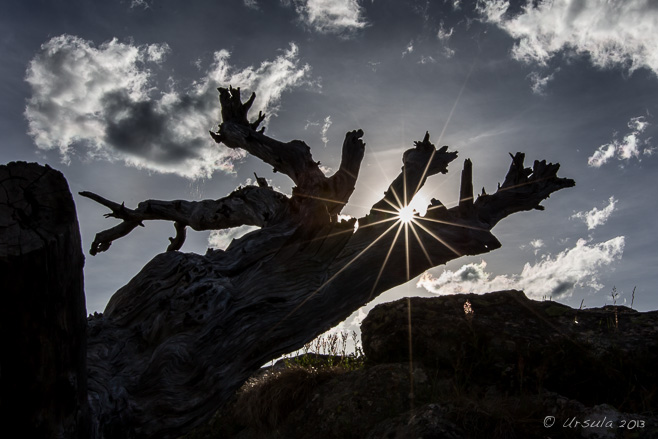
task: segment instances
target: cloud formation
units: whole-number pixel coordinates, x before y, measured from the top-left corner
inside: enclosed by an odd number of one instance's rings
[[[359,4],[357,0],[293,0],[295,10],[304,24],[318,32],[332,34],[349,34],[367,26],[362,8]],[[281,1],[286,5],[290,1]]]
[[[413,40],[411,40],[402,53],[402,57],[406,56],[405,55],[413,53],[414,49]]]
[[[486,271],[486,262],[468,264],[455,271],[446,270],[437,278],[428,272],[424,273],[416,285],[436,294],[481,293],[507,289],[522,289],[529,297],[537,299],[546,298],[558,299],[571,296],[576,287],[588,287],[598,290],[603,287],[597,280],[599,270],[622,258],[625,240],[622,235],[608,241],[592,245],[581,238],[573,248],[564,250],[554,257],[545,256],[535,264],[526,263],[520,274],[494,276]]]
[[[615,138],[610,142],[599,147],[592,156],[588,158],[588,166],[598,168],[614,158],[620,161],[627,161],[633,158],[640,159],[641,154],[648,155],[652,155],[654,149],[649,143],[649,139],[641,140],[641,135],[646,129],[649,124],[644,116],[638,116],[630,119],[627,125],[631,131],[624,136],[621,140]]]
[[[130,8],[143,7],[141,8],[147,9],[149,8],[149,4],[144,0],[131,0]]]
[[[97,47],[91,42],[72,35],[61,35],[46,42],[28,65],[25,79],[33,90],[24,113],[28,121],[28,131],[38,148],[45,150],[58,149],[65,162],[74,154],[93,159],[120,160],[131,166],[166,173],[175,173],[189,178],[210,177],[215,170],[232,171],[233,161],[242,157],[243,153],[216,145],[206,133],[218,123],[217,87],[233,84],[258,93],[252,111],[264,110],[270,116],[276,113],[283,92],[304,83],[311,68],[307,65],[300,65],[297,47],[292,43],[289,49],[271,61],[264,61],[259,66],[236,70],[228,62],[230,55],[225,49],[214,53],[213,61],[201,78],[182,91],[175,89],[172,78],[167,91],[156,91],[153,69],[159,69],[170,49],[166,44],[135,45],[114,39]]]
[[[442,47],[442,51],[443,55],[447,58],[451,58],[455,54],[455,50],[450,48],[448,44],[450,39],[455,31],[452,27],[448,30],[445,29],[443,21],[441,21],[440,24],[439,29],[437,33],[437,38],[440,42]]]
[[[658,5],[654,2],[647,0],[604,1],[592,0],[573,1],[569,0],[558,0],[526,3],[519,14],[510,17],[508,13],[510,2],[503,0],[479,0],[477,8],[484,20],[500,27],[516,40],[512,54],[515,59],[544,66],[554,57],[559,54],[567,54],[588,55],[593,65],[604,68],[621,67],[631,72],[639,68],[648,68],[658,75],[658,53],[655,49],[658,45]]]
[[[532,84],[531,88],[534,93],[538,95],[544,95],[549,82],[554,79],[554,74],[550,74],[546,76],[543,76],[537,72],[531,72],[528,76]]]
[[[595,206],[592,210],[585,212],[584,211],[578,212],[572,215],[571,218],[583,220],[588,226],[588,230],[592,230],[599,226],[604,224],[608,219],[614,210],[616,206],[616,201],[612,195],[609,199],[609,204],[601,210],[596,207]]]
[[[325,147],[326,147],[328,143],[328,139],[327,135],[328,131],[332,124],[331,116],[327,116],[324,120],[324,122],[321,131],[321,139],[323,142]]]

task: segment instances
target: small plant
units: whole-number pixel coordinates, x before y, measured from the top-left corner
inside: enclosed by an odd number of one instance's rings
[[[618,312],[616,302],[616,300],[619,295],[616,291],[616,286],[613,286],[611,294],[613,301],[614,310],[615,322],[615,330],[618,330]]]
[[[339,367],[348,370],[354,370],[363,367],[365,360],[365,356],[361,347],[358,334],[354,331],[348,332],[342,331],[339,333],[334,333],[322,335],[306,344],[299,350],[287,355],[284,359],[284,363],[287,368],[295,367],[299,366],[307,368],[326,368]],[[353,352],[348,349],[350,338],[353,345]]]
[[[474,309],[473,311],[472,305],[469,300],[466,300],[466,301],[463,306],[464,311],[466,318],[469,322],[473,319],[474,313]]]

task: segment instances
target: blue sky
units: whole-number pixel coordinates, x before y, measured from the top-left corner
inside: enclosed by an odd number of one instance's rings
[[[44,162],[64,172],[75,195],[85,252],[97,232],[113,226],[103,207],[76,195],[85,189],[133,207],[143,199],[215,199],[252,180],[254,171],[288,194],[292,183],[255,159],[215,144],[206,133],[220,121],[216,87],[231,84],[259,94],[254,109],[267,111],[267,134],[280,140],[303,139],[328,172],[337,169],[344,132],[363,128],[367,150],[357,189],[343,213],[360,217],[379,198],[400,169],[402,152],[429,131],[434,142],[460,152],[447,175],[433,177],[418,196],[420,202],[435,197],[449,206],[456,204],[461,161],[469,157],[474,162],[474,187],[493,192],[509,168],[509,152],[524,151],[529,162],[539,158],[561,163],[560,176],[576,179],[577,187],[559,192],[544,203],[547,211],[515,214],[493,229],[504,247],[490,254],[462,258],[437,268],[379,297],[380,301],[406,296],[521,288],[533,299],[551,298],[570,305],[592,307],[610,303],[613,285],[620,294],[616,302],[629,304],[635,287],[634,309],[658,309],[657,213],[655,191],[658,162],[658,5],[648,1],[597,1],[507,2],[498,0],[462,1],[253,0],[213,1],[142,0],[74,1],[7,0],[0,7],[1,163],[17,160]],[[101,311],[114,291],[126,283],[152,257],[166,248],[174,226],[155,222],[114,243],[110,251],[86,259],[85,276],[88,312]],[[243,230],[189,233],[183,251],[203,253],[209,245],[222,246]]]

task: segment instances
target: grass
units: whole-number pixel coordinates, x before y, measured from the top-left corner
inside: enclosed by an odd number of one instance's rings
[[[355,331],[349,332],[340,331],[342,332],[323,335],[306,344],[303,348],[284,357],[283,361],[287,368],[297,367],[308,368],[328,368],[339,367],[346,370],[354,370],[362,368],[365,362],[365,356],[361,347],[358,335]],[[353,350],[348,349],[350,339],[353,345]]]

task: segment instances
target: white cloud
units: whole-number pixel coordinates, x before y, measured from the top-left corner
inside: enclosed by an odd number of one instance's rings
[[[147,9],[149,8],[149,4],[144,0],[131,0],[131,3],[130,8],[141,7],[145,9]]]
[[[254,230],[260,229],[259,227],[248,225],[244,225],[237,227],[228,229],[216,230],[211,231],[208,240],[209,248],[225,250],[233,240],[241,237]]]
[[[643,140],[639,137],[646,129],[649,124],[644,116],[638,116],[630,119],[627,125],[631,131],[620,140],[615,138],[609,143],[600,146],[588,160],[588,165],[592,167],[599,167],[614,158],[627,161],[632,158],[640,159],[641,154],[648,155],[652,155],[653,149],[649,143],[650,139]]]
[[[584,211],[573,214],[571,218],[580,219],[584,221],[588,225],[588,230],[592,230],[599,226],[604,224],[608,219],[614,210],[616,205],[616,201],[612,195],[609,199],[609,203],[607,206],[600,210],[596,207],[589,211],[585,212]]]
[[[535,249],[538,249],[544,246],[544,241],[540,239],[535,239],[530,242],[530,246]]]
[[[320,130],[321,139],[325,147],[326,147],[328,143],[328,139],[327,135],[328,131],[332,124],[331,116],[327,116],[324,120],[322,126]],[[311,121],[307,120],[304,129],[307,130],[311,127],[319,127],[321,122],[317,121]]]
[[[534,250],[534,254],[537,255],[540,249],[545,245],[543,240],[539,239],[534,239],[536,240],[532,240],[529,244]]]
[[[414,51],[413,40],[411,40],[405,49],[402,53],[402,57],[413,52]]]
[[[244,5],[249,8],[258,10],[260,8],[257,0],[243,0]]]
[[[376,72],[378,67],[381,63],[381,62],[368,61],[368,64],[371,68],[373,72]]]
[[[137,45],[122,43],[115,39],[95,47],[93,43],[72,35],[63,35],[47,40],[29,64],[25,78],[33,90],[25,110],[29,132],[38,148],[45,150],[58,149],[64,161],[70,160],[71,155],[124,161],[128,165],[166,173],[175,173],[189,178],[210,177],[215,170],[231,171],[234,160],[244,156],[242,152],[219,147],[208,137],[208,131],[218,123],[217,87],[231,84],[258,93],[252,111],[265,110],[269,116],[276,114],[281,95],[285,90],[303,84],[310,68],[299,64],[297,47],[292,43],[289,49],[272,61],[265,61],[258,66],[237,71],[228,64],[229,52],[224,50],[215,53],[213,62],[200,79],[181,92],[171,84],[167,92],[156,92],[152,69],[159,68],[169,50],[167,44]]]
[[[476,5],[476,9],[485,20],[495,24],[499,25],[503,24],[503,17],[507,11],[509,7],[509,2],[505,0],[478,0]]]
[[[332,117],[328,116],[324,119],[324,122],[321,131],[321,138],[323,142],[325,147],[326,147],[328,143],[328,139],[327,135],[328,131],[332,124],[331,118]]]
[[[512,17],[508,17],[509,2],[500,0],[478,0],[478,9],[484,20],[495,24],[517,40],[512,52],[514,59],[546,66],[549,60],[559,54],[569,54],[588,55],[592,63],[599,67],[621,67],[632,72],[639,68],[647,68],[658,74],[658,17],[658,4],[649,0],[602,1],[598,0],[559,0],[535,2],[527,2],[520,13]]]
[[[444,28],[444,24],[441,20],[438,34],[437,32],[437,37],[441,43],[442,47],[442,51],[443,55],[447,58],[451,58],[455,54],[455,50],[450,48],[448,45],[448,43],[454,32],[454,28],[451,27],[448,31]]]
[[[538,95],[544,95],[547,86],[550,81],[554,79],[554,74],[550,74],[546,76],[543,76],[536,72],[531,72],[528,76],[532,83],[531,88],[533,92]]]
[[[455,271],[446,270],[437,278],[427,272],[422,275],[417,284],[430,292],[438,294],[473,293],[483,293],[507,289],[519,289],[524,291],[529,297],[539,299],[546,297],[556,299],[570,296],[576,287],[588,287],[598,290],[603,287],[597,280],[599,270],[621,258],[625,242],[623,235],[608,241],[592,245],[583,239],[579,239],[575,247],[562,251],[556,257],[545,256],[535,264],[526,263],[520,274],[494,276],[485,271],[486,262],[468,264]]]
[[[437,38],[441,41],[448,41],[453,34],[455,28],[451,28],[447,31],[444,27],[444,23],[442,21],[440,24],[439,30],[437,34]]]
[[[364,18],[362,9],[357,0],[294,0],[295,9],[303,23],[315,30],[321,33],[348,34],[366,27],[367,23]],[[289,4],[289,1],[281,1],[285,5]]]

